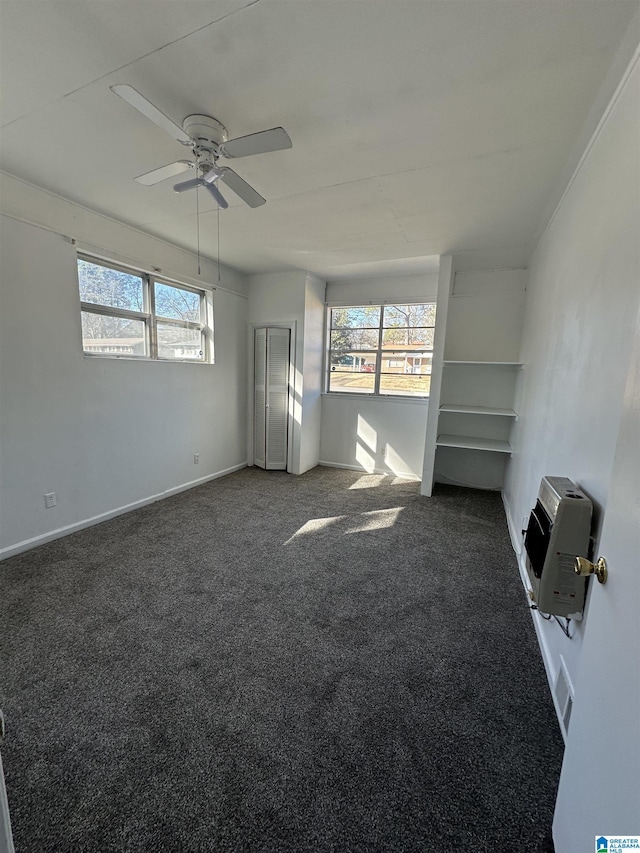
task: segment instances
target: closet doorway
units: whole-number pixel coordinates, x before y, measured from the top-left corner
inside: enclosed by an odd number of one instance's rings
[[[291,332],[289,328],[279,327],[263,327],[255,329],[254,336],[254,464],[268,470],[287,470],[289,437],[290,353]]]

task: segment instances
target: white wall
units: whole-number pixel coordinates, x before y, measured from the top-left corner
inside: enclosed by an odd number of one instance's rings
[[[424,401],[404,400],[398,401],[381,398],[369,398],[362,395],[324,394],[322,400],[322,423],[320,449],[320,464],[405,477],[420,480],[422,472],[428,403]]]
[[[220,266],[221,280],[217,282],[217,265],[210,260],[202,258],[202,275],[198,274],[196,254],[133,227],[91,210],[0,171],[0,211],[23,221],[41,225],[61,234],[76,238],[79,247],[89,252],[107,252],[112,259],[135,264],[146,270],[158,268],[165,274],[199,286],[219,286],[246,296],[249,282],[245,276],[223,265]]]
[[[524,376],[517,408],[520,413],[512,438],[516,450],[507,474],[504,495],[516,548],[521,549],[520,529],[534,502],[542,475],[564,475],[575,481],[594,500],[596,515],[594,530],[598,535],[604,515],[623,403],[624,384],[629,364],[633,325],[640,296],[639,244],[640,226],[639,186],[640,125],[637,112],[640,101],[640,72],[637,63],[591,145],[531,261],[523,341]],[[575,638],[567,640],[554,623],[535,618],[549,677],[554,680],[562,655],[573,681],[579,665],[583,633],[589,630],[588,605],[584,623],[574,625]],[[629,659],[611,663],[622,668],[636,666],[635,650],[629,650]]]
[[[320,454],[322,464],[421,479],[422,473],[428,404],[425,400],[372,398],[356,394],[323,394]],[[411,301],[435,301],[438,287],[438,273],[431,274],[333,281],[327,283],[326,300],[329,305],[355,305]]]
[[[435,301],[438,289],[438,272],[419,275],[413,275],[392,277],[388,276],[372,278],[337,280],[327,282],[326,293],[326,300],[328,304],[341,305],[363,305],[369,302],[375,304],[386,302],[402,304],[403,300],[414,301],[418,300]]]
[[[450,296],[454,282],[454,270],[453,257],[449,255],[441,255],[439,259],[437,282],[437,307],[430,389],[430,399],[427,413],[421,484],[421,494],[431,497],[433,488],[436,448],[443,373],[443,363]]]
[[[303,376],[302,425],[300,456],[300,469],[301,473],[318,465],[320,455],[323,363],[324,326],[325,318],[325,283],[307,273],[305,286],[303,361],[302,370]]]
[[[249,277],[248,322],[252,324],[265,323],[273,323],[294,321],[301,323],[304,317],[306,273],[300,271],[290,271],[253,275]]]
[[[572,853],[577,850],[590,850],[594,837],[637,833],[640,810],[640,787],[637,780],[640,763],[640,716],[638,707],[640,695],[640,669],[637,665],[637,651],[640,647],[640,622],[637,611],[640,598],[640,574],[638,562],[640,541],[640,311],[637,317],[632,355],[602,534],[600,554],[606,555],[609,577],[606,585],[595,584],[590,605],[590,615],[577,680],[568,741],[563,761],[554,818],[553,833],[556,853]],[[584,780],[593,777],[595,767],[598,775],[598,796],[584,797]],[[609,849],[619,849],[609,839]]]
[[[244,277],[223,269],[222,289],[214,291],[215,365],[89,358],[82,355],[80,308],[76,270],[76,247],[57,233],[3,215],[1,219],[0,334],[0,555],[7,555],[185,486],[246,464],[246,302]],[[5,178],[2,185],[4,210],[79,238],[82,245],[142,267],[160,266],[166,275],[192,282],[197,281],[196,259],[189,253],[37,189]],[[214,281],[215,264],[204,262],[201,285]],[[45,510],[43,494],[56,491],[58,506]],[[200,465],[194,465],[193,453],[200,453]]]
[[[487,361],[518,361],[520,354],[528,272],[523,269],[465,271],[456,273],[448,311],[447,333],[445,343],[445,359]]]

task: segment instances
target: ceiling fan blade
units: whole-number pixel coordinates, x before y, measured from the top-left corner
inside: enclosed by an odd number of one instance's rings
[[[282,126],[240,137],[227,141],[220,146],[220,152],[224,157],[232,159],[268,152],[292,148],[292,141]]]
[[[248,205],[253,208],[261,206],[267,201],[242,178],[236,172],[229,168],[225,168],[221,180]]]
[[[158,126],[180,142],[184,144],[193,145],[192,140],[185,131],[176,124],[143,96],[135,89],[129,85],[125,84],[110,86],[112,92],[113,92],[124,100]]]
[[[191,169],[195,165],[190,161],[183,160],[172,163],[136,177],[135,181],[146,186],[151,186],[167,179],[175,176]]]
[[[205,183],[204,185],[217,202],[220,208],[227,209],[229,205],[218,189],[215,184],[211,183]]]
[[[199,186],[203,186],[204,182],[202,178],[195,178],[189,180],[178,183],[173,186],[174,192],[181,193]]]

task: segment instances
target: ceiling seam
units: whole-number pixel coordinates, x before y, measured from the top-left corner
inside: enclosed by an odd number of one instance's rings
[[[124,69],[190,37],[220,23],[233,16],[261,2],[261,0],[251,0],[246,5],[234,10],[219,18],[209,22],[191,31],[125,63],[74,89],[65,93],[52,101],[18,117],[0,127],[5,128],[34,114],[58,101],[63,100],[104,79],[123,70]]]
[[[463,163],[503,156],[523,150],[523,146],[517,146],[477,155],[470,159],[462,157],[452,160],[438,161],[425,166],[421,166],[398,170],[393,172],[371,175],[344,181],[312,187],[297,192],[284,195],[271,196],[268,201],[278,201],[291,199],[311,193],[371,181],[377,181],[383,178],[393,178],[418,172],[424,172],[440,168],[448,168]],[[385,194],[385,200],[388,201]]]
[[[401,235],[407,245],[408,241],[407,235],[395,209],[393,204],[389,199],[378,177],[375,179],[378,186],[378,189],[395,224],[398,234]]]
[[[91,214],[106,220],[116,225],[139,233],[146,237],[164,244],[194,257],[196,252],[183,243],[178,243],[131,222],[117,218],[110,214],[88,206],[71,198],[66,197],[40,186],[36,185],[21,177],[0,169],[0,175],[24,184],[40,192],[86,211]],[[11,213],[8,208],[3,207],[0,211],[0,216],[5,216],[38,227],[48,227],[44,223],[23,218],[16,214]],[[220,262],[221,267],[245,275],[239,268]],[[54,232],[65,238],[73,237],[83,243],[83,238],[55,231]],[[213,263],[217,264],[217,258],[203,252],[202,256]],[[96,247],[106,251],[105,247]]]
[[[210,27],[214,26],[235,15],[262,1],[260,0],[252,0],[247,5],[228,13],[220,18],[203,25],[194,30],[164,44],[159,47],[128,62],[69,92],[66,93],[61,97],[66,98],[94,84],[99,81],[159,52],[188,38]]]

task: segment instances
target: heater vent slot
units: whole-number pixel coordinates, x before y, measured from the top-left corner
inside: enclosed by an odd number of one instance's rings
[[[567,736],[573,703],[573,690],[566,668],[563,657],[562,656],[554,687],[554,692],[559,716],[564,736]]]
[[[573,700],[571,695],[569,694],[563,718],[563,724],[566,732],[568,732],[569,724],[570,719],[573,705]]]

